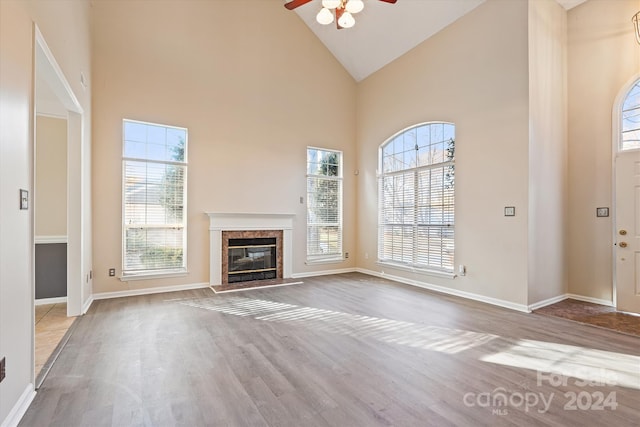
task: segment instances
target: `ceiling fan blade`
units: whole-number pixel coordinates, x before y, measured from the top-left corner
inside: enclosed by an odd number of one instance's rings
[[[292,10],[309,2],[313,0],[293,0],[289,2],[284,4],[285,8],[289,9],[287,10]]]
[[[398,1],[396,0],[379,0],[381,1],[389,3],[394,4]]]
[[[343,29],[343,27],[339,24],[339,20],[345,11],[345,9],[344,7],[340,7],[335,9],[335,18],[336,26],[338,30]]]

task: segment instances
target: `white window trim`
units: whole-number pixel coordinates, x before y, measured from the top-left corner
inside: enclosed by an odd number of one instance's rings
[[[118,279],[124,282],[129,281],[146,280],[177,277],[183,277],[189,275],[188,266],[188,202],[187,198],[188,194],[188,128],[163,124],[142,121],[130,119],[123,119],[122,124],[122,163],[121,192],[122,200],[121,204],[122,212],[121,216],[122,222],[121,268],[122,274]],[[171,268],[160,270],[150,270],[128,271],[124,270],[126,249],[126,225],[124,221],[125,218],[126,196],[124,188],[126,173],[124,166],[126,161],[142,161],[150,163],[175,164],[186,167],[183,181],[184,185],[183,206],[183,267],[177,268]],[[185,142],[184,162],[164,161],[159,161],[128,157],[124,156],[124,145],[125,141],[124,128],[125,122],[138,123],[148,125],[187,130],[187,134]]]
[[[613,151],[614,158],[619,152],[631,152],[640,151],[640,148],[623,149],[623,139],[622,135],[623,125],[623,107],[627,97],[629,96],[630,92],[636,84],[640,84],[640,74],[637,74],[628,81],[619,93],[614,102],[612,123],[613,141],[615,141],[615,145]]]
[[[443,270],[439,270],[423,268],[415,267],[405,264],[395,263],[387,261],[377,261],[376,264],[381,266],[414,273],[430,276],[440,277],[449,279],[453,279],[459,276],[455,273]]]
[[[382,227],[381,220],[381,206],[382,198],[381,187],[383,177],[405,173],[409,171],[416,173],[420,170],[433,169],[448,165],[455,165],[455,159],[440,163],[422,166],[418,166],[408,169],[384,173],[383,154],[383,148],[395,138],[400,135],[411,129],[415,129],[427,125],[440,124],[453,125],[455,130],[455,123],[443,121],[430,121],[423,122],[406,127],[390,136],[382,143],[378,146],[378,169],[376,175],[378,190],[378,202],[377,206],[378,212],[377,242],[379,246],[381,242],[380,232]],[[440,277],[451,278],[458,277],[455,273],[455,251],[452,270],[440,270],[434,267],[400,263],[389,260],[384,260],[380,258],[380,247],[378,247],[376,264],[405,271]],[[455,229],[455,220],[451,226]],[[455,231],[454,233],[454,243],[455,241]],[[414,224],[414,228],[418,225]]]
[[[167,270],[167,271],[161,273],[157,271],[144,272],[130,273],[123,273],[118,279],[123,282],[164,278],[181,277],[186,277],[190,272],[186,269],[175,269],[171,271]]]
[[[339,153],[339,173],[337,177],[331,177],[306,173],[305,182],[311,177],[315,177],[333,180],[339,182],[339,200],[338,225],[340,232],[340,254],[327,254],[326,256],[318,255],[309,255],[308,250],[308,241],[305,241],[306,265],[325,264],[337,263],[345,261],[344,254],[344,242],[343,217],[344,195],[343,190],[344,186],[343,181],[343,152],[338,150],[313,146],[307,146],[305,153],[309,150],[318,150]],[[305,210],[305,236],[309,226],[308,217],[308,204]],[[305,155],[305,171],[309,169]],[[306,190],[307,204],[308,202],[308,189]]]

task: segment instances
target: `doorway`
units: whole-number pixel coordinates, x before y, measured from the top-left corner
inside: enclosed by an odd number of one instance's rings
[[[613,243],[614,273],[614,293],[617,311],[640,313],[640,79],[637,75],[619,94],[614,105],[613,120],[614,126],[613,143],[614,173],[614,195],[615,217]]]
[[[72,317],[82,314],[83,306],[84,276],[82,272],[82,168],[82,109],[73,92],[38,28],[34,25],[34,156],[33,160],[34,182],[33,206],[34,210],[34,282],[33,286],[34,304],[34,382],[37,388],[45,378],[39,371],[50,367],[52,357],[47,357],[50,363],[43,363],[43,355],[35,352],[47,346],[53,354],[53,361],[67,330],[73,321]],[[53,305],[49,307],[38,305],[37,299]],[[48,317],[49,325],[39,323]],[[45,279],[46,284],[38,280],[38,276]]]

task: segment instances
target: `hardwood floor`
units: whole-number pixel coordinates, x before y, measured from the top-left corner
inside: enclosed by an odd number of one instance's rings
[[[96,301],[86,315],[78,319],[75,330],[20,424],[24,426],[411,426],[548,425],[623,426],[640,425],[640,338],[553,318],[520,313],[415,288],[356,273],[304,279],[304,284],[216,295],[208,289]]]
[[[567,299],[560,302],[535,310],[535,314],[554,316],[569,319],[574,321],[633,335],[640,337],[640,314],[632,314],[618,311],[613,307],[571,299]]]
[[[35,372],[37,377],[39,377],[43,369],[48,369],[47,363],[56,349],[75,320],[75,317],[67,317],[67,307],[66,303],[54,303],[56,304],[35,305]]]

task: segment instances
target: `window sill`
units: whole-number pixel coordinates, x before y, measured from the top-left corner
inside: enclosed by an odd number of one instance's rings
[[[339,256],[334,258],[313,259],[311,260],[307,259],[305,263],[306,265],[327,264],[337,263],[344,262],[345,258]]]
[[[456,273],[437,270],[407,266],[407,265],[393,263],[389,262],[377,261],[376,264],[387,267],[404,271],[426,275],[431,276],[452,279],[457,277]]]
[[[188,270],[177,270],[159,273],[161,272],[135,273],[124,274],[118,278],[119,280],[125,282],[143,280],[160,279],[167,278],[180,277],[184,277],[188,275]]]

